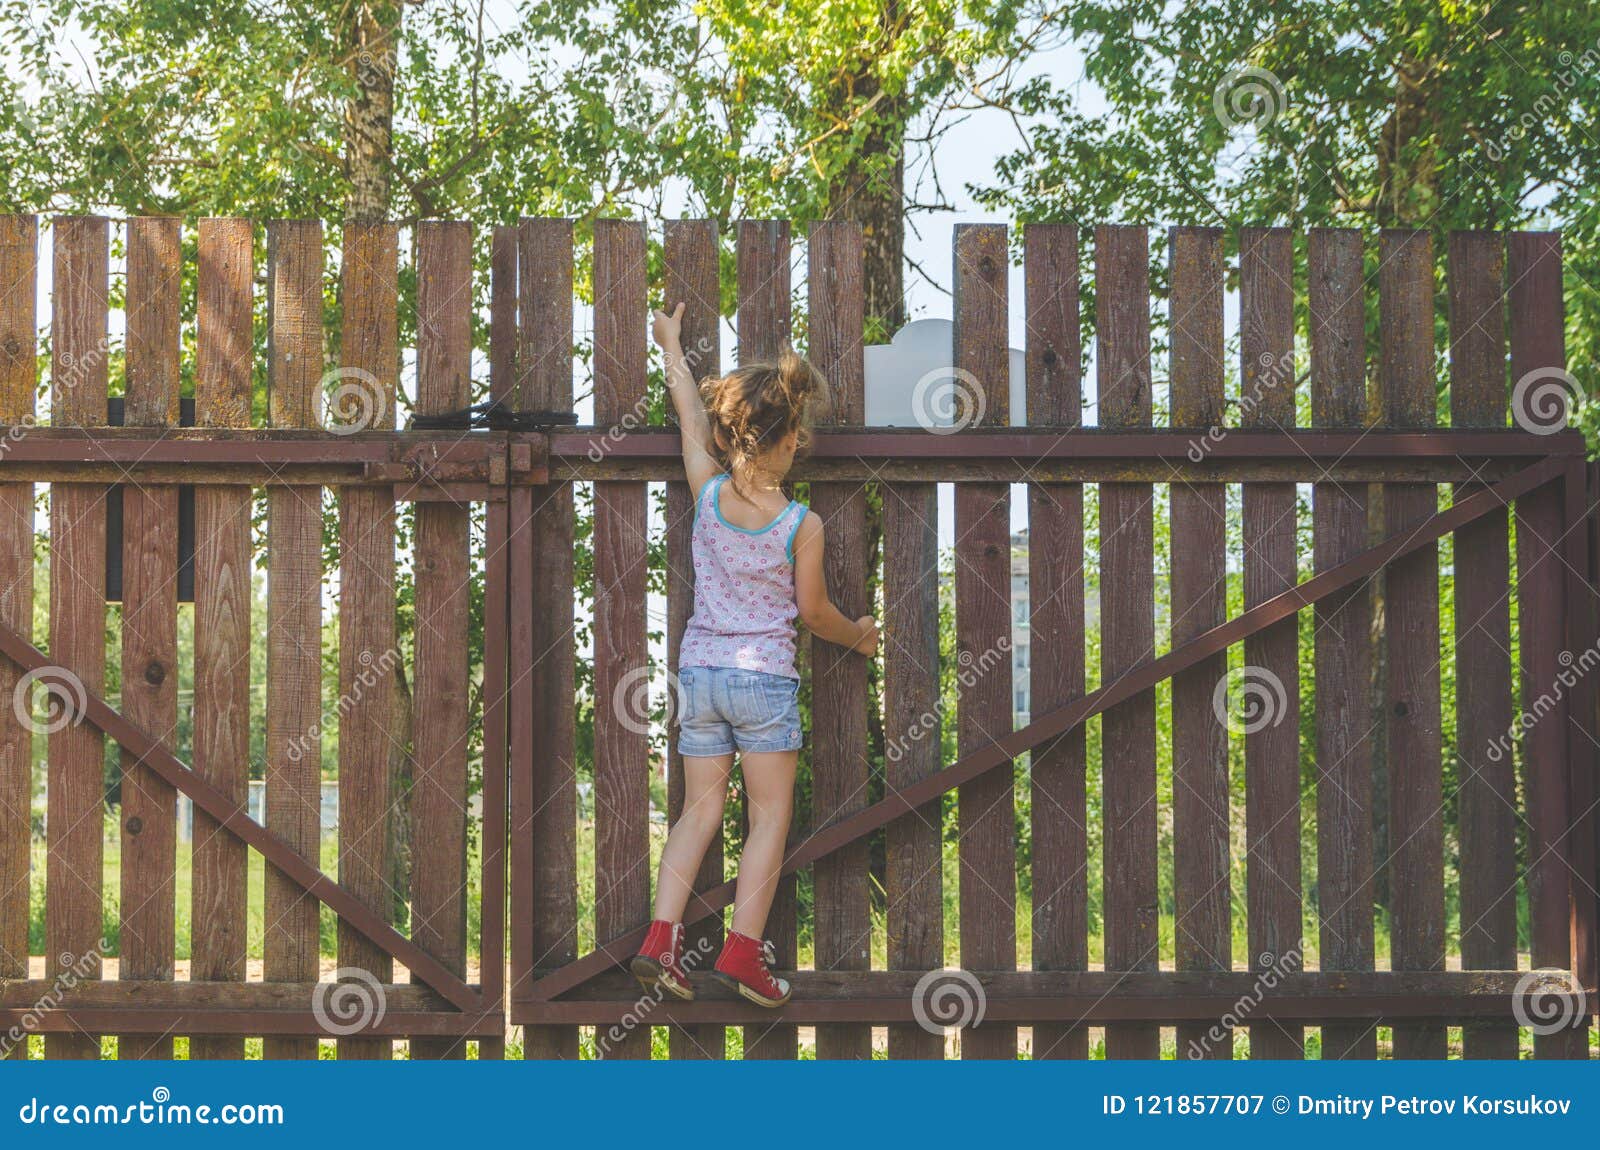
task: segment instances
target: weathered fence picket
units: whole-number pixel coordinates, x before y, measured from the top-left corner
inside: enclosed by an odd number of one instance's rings
[[[17,722],[0,725],[0,980],[29,978],[33,779],[32,730],[28,724]],[[36,279],[38,256],[38,224],[34,217],[0,216],[0,420],[13,427],[28,427],[34,422],[37,379]],[[32,636],[34,598],[34,491],[32,483],[0,483],[0,625]],[[0,659],[0,699],[11,699],[15,709],[23,673],[9,660]],[[19,1059],[27,1057],[26,1043],[17,1043],[9,1055]]]
[[[1428,546],[1387,568],[1383,581],[1386,667],[1384,714],[1387,734],[1390,857],[1387,861],[1391,907],[1391,949],[1394,970],[1442,970],[1444,951],[1442,772],[1440,729],[1438,558],[1436,546]],[[1422,233],[1388,230],[1380,238],[1380,383],[1387,424],[1396,427],[1432,426],[1435,422],[1433,265],[1430,236]],[[1437,508],[1437,490],[1432,484],[1409,483],[1383,485],[1383,530],[1390,535],[1427,519]],[[1445,1028],[1431,1023],[1408,1023],[1394,1027],[1395,1057],[1440,1058],[1445,1054]]]
[[[737,314],[737,364],[742,365],[773,360],[791,337],[791,264],[790,231],[788,221],[740,220],[736,231]],[[767,931],[780,969],[794,969],[798,959],[798,937],[796,879],[790,875],[781,879],[770,910]],[[795,1027],[767,1021],[743,1027],[744,1058],[776,1060],[795,1058],[798,1051],[798,1035]],[[809,661],[809,645],[803,635],[796,651],[800,664]],[[791,836],[804,824],[806,813],[797,802]]]
[[[1004,483],[971,483],[958,486],[955,501],[955,582],[958,749],[962,754],[989,743],[1012,728],[1010,491]],[[1015,836],[1013,778],[1003,767],[961,787],[957,797],[957,826],[961,841],[959,885],[961,963],[966,969],[1006,971],[1016,969]],[[954,249],[954,381],[969,406],[954,417],[975,426],[1004,427],[1009,423],[1008,264],[1006,229],[997,225],[966,225],[957,228]],[[1016,1028],[999,1023],[962,1032],[963,1058],[1015,1058]]]
[[[1364,582],[1318,605],[1314,614],[1314,661],[1318,886],[1320,917],[1318,946],[1323,970],[1372,971],[1375,950],[1373,912],[1372,724],[1369,705],[1373,591]],[[1353,229],[1314,229],[1308,241],[1310,376],[1313,422],[1318,427],[1362,428],[1367,422],[1362,233]],[[1323,480],[1313,485],[1313,567],[1319,574],[1355,557],[1368,545],[1368,493],[1366,483]],[[1322,1030],[1323,1058],[1374,1058],[1377,1050],[1375,1025],[1330,1022]]]
[[[829,380],[830,396],[822,420],[833,426],[858,426],[865,421],[863,344],[864,304],[862,233],[857,224],[839,221],[814,225],[807,240],[811,360]],[[863,808],[867,804],[870,772],[867,711],[869,701],[866,660],[833,644],[812,643],[812,819],[823,825]],[[815,962],[817,970],[862,971],[870,969],[869,844],[861,840],[814,866]],[[812,484],[809,507],[825,522],[825,571],[830,597],[851,620],[867,614],[867,486],[844,482]],[[863,1024],[818,1027],[817,1057],[869,1059],[871,1055],[871,1029]]]
[[[1156,703],[1154,690],[1145,690],[1101,716],[1104,857],[1105,969],[1130,972],[1158,970]],[[1111,428],[1149,428],[1152,422],[1148,235],[1142,226],[1100,226],[1095,243],[1099,425]],[[1100,484],[1099,533],[1102,617],[1102,684],[1112,684],[1154,657],[1153,489],[1149,483],[1119,482]],[[1160,1054],[1160,1033],[1154,1025],[1125,1022],[1106,1028],[1107,1058],[1154,1058]]]
[[[302,858],[316,865],[320,860],[322,554],[322,486],[306,484],[268,489],[268,612],[274,624],[268,631],[266,784],[267,826]],[[275,221],[268,226],[269,354],[269,424],[279,428],[319,429],[323,322],[323,240],[321,224],[315,221]],[[319,907],[278,868],[266,866],[264,912],[264,976],[269,981],[311,983],[319,978]],[[265,1036],[263,1049],[268,1058],[315,1059],[318,1053],[314,1036]]]
[[[559,967],[578,957],[576,763],[574,698],[574,496],[572,483],[556,481],[543,491],[512,492],[512,666],[528,669],[510,676],[510,711],[515,746],[526,749],[513,757],[512,873],[518,911],[513,918],[513,940],[522,953],[514,960],[518,990],[533,972]],[[573,228],[567,220],[526,220],[519,229],[518,317],[516,406],[522,411],[572,409]],[[528,1057],[577,1058],[577,1027],[535,1027],[525,1033]]]
[[[608,480],[594,484],[594,695],[595,926],[597,938],[610,938],[649,918],[651,881],[648,832],[648,709],[640,701],[647,665],[645,603],[647,584],[647,492],[643,482]],[[647,249],[643,226],[633,221],[601,220],[595,229],[595,417],[598,425],[612,427],[644,422],[647,336],[641,325],[647,299]],[[597,1045],[607,1057],[649,1058],[651,1034],[641,1026]]]
[[[123,519],[122,660],[122,707],[129,719],[166,742],[177,727],[177,560],[178,490],[171,484],[123,484],[120,493]],[[173,977],[175,932],[176,792],[124,749],[121,755],[121,889],[134,895],[121,900],[119,979],[168,981]],[[136,219],[129,222],[127,285],[125,426],[175,427],[179,417],[180,220],[165,217]],[[173,1037],[125,1035],[119,1039],[118,1058],[172,1058]]]
[[[1288,619],[1245,640],[1243,690],[1267,689],[1265,711],[1258,715],[1245,707],[1247,902],[1249,964],[1256,971],[1298,968],[1303,950],[1300,863],[1301,836],[1299,734],[1298,620]],[[1240,237],[1240,426],[1284,430],[1295,426],[1294,309],[1294,263],[1290,230],[1245,228]],[[1248,609],[1297,583],[1297,494],[1293,483],[1243,484],[1244,603]],[[1303,1058],[1301,1028],[1269,1023],[1249,1027],[1252,1058]]]
[[[399,658],[395,636],[395,510],[392,491],[365,486],[346,486],[339,489],[339,789],[340,795],[339,878],[369,909],[387,916],[396,896],[391,880],[389,823],[394,796],[390,759],[394,740],[407,738],[398,727],[392,671]],[[345,308],[339,381],[330,401],[330,419],[337,428],[353,432],[393,428],[398,370],[398,234],[394,225],[348,223],[343,232],[342,288]],[[348,923],[341,921],[338,942],[339,967],[369,972],[381,983],[392,983],[393,959]],[[349,1036],[339,1039],[340,1058],[387,1059],[393,1052],[387,1039]]]
[[[204,485],[195,491],[194,769],[239,803],[247,802],[250,764],[250,678],[253,491],[248,485]],[[251,222],[244,219],[206,219],[199,226],[196,338],[196,422],[201,427],[251,427],[253,327],[252,288],[255,266]],[[194,815],[191,911],[191,977],[199,981],[244,982],[247,970],[248,933],[247,848],[202,811]],[[191,1038],[191,1058],[242,1058],[245,1048],[241,1036],[203,1037]]]
[[[414,838],[410,896],[414,938],[461,977],[467,974],[467,806],[468,802],[470,549],[468,506],[441,502],[418,504],[415,509],[415,675],[414,761],[409,817],[425,833]],[[463,408],[470,402],[472,228],[463,222],[427,222],[419,225],[417,244],[417,410],[423,414],[439,414]],[[412,1045],[412,1057],[464,1059],[465,1043],[449,1038],[418,1038]]]
[[[669,223],[664,236],[665,304],[685,303],[681,339],[693,378],[697,381],[720,374],[721,363],[719,238],[714,220],[682,220]],[[688,483],[678,480],[667,483],[666,519],[667,653],[669,667],[676,668],[679,645],[692,612],[695,574],[690,546],[696,507]],[[673,1027],[669,1039],[672,1059],[722,1059],[726,1057],[726,1030],[720,1025]],[[695,967],[706,970],[724,940],[721,921],[708,918],[686,931],[685,952],[695,956]],[[670,732],[667,752],[669,819],[674,824],[683,813],[684,789],[680,755]],[[711,887],[721,880],[724,860],[722,833],[719,827],[711,842],[696,878],[697,887]],[[668,674],[669,714],[681,703],[674,679]]]
[[[1510,968],[1517,964],[1516,903],[1504,894],[1516,887],[1516,790],[1511,756],[1491,750],[1512,723],[1509,598],[1508,516],[1500,509],[1455,533],[1454,551],[1457,786],[1460,848],[1460,946],[1464,968]],[[1506,422],[1504,257],[1502,236],[1488,232],[1453,234],[1449,249],[1451,422],[1456,427],[1504,427]],[[1516,1058],[1518,1037],[1516,1025],[1491,1022],[1464,1027],[1463,1046],[1466,1057]],[[1454,498],[1465,498],[1482,485],[1457,484]]]
[[[1216,712],[1215,687],[1227,674],[1227,657],[1222,653],[1172,679],[1172,726],[1175,955],[1177,969],[1230,970],[1232,961],[1228,748],[1225,727]],[[1175,228],[1170,238],[1171,302],[1171,421],[1173,426],[1200,429],[1224,426],[1223,302],[1224,274],[1221,230],[1213,228]],[[1220,483],[1174,483],[1170,486],[1172,638],[1176,644],[1218,625],[1226,618],[1226,486]],[[1232,1035],[1217,1040],[1209,1023],[1177,1027],[1178,1050],[1187,1057],[1232,1058]]]
[[[1566,862],[1569,776],[1582,768],[1568,759],[1566,710],[1571,696],[1556,687],[1563,668],[1561,623],[1552,615],[1564,607],[1563,534],[1576,528],[1563,522],[1560,492],[1552,486],[1530,494],[1516,504],[1518,607],[1522,715],[1538,715],[1553,706],[1558,722],[1537,722],[1525,734],[1525,815],[1529,824],[1526,877],[1530,912],[1531,960],[1535,968],[1572,962],[1571,875]],[[1511,318],[1511,377],[1518,381],[1545,374],[1565,363],[1564,333],[1559,236],[1549,233],[1513,233],[1510,237],[1507,281]],[[1587,1044],[1580,1030],[1535,1036],[1537,1057],[1587,1057]],[[1579,653],[1567,648],[1569,661]]]
[[[98,729],[85,725],[52,723],[49,744],[46,933],[47,976],[58,979],[81,965],[92,980],[101,974],[103,923],[103,737]],[[109,223],[101,217],[73,217],[56,221],[53,243],[55,296],[52,311],[52,426],[101,427],[107,418]],[[88,691],[102,692],[105,680],[105,615],[106,487],[102,484],[61,483],[50,486],[50,655]],[[93,1033],[47,1035],[46,1050],[50,1057],[94,1059],[100,1057],[100,1041]]]
[[[1030,765],[1033,848],[1033,970],[1086,971],[1089,958],[1087,759],[1085,731],[1080,726],[1033,750]],[[1085,635],[1084,495],[1081,483],[1030,483],[1029,488],[1029,573],[1031,646],[1053,657],[1034,660],[1030,669],[1030,701],[1033,712],[1047,713],[1083,696],[1086,688]],[[1028,422],[1039,426],[1077,428],[1082,422],[1082,363],[1080,322],[1078,229],[1072,225],[1032,224],[1024,230],[1026,317],[1026,398]],[[1033,1028],[1034,1058],[1083,1059],[1088,1056],[1088,1026],[1040,1021]]]

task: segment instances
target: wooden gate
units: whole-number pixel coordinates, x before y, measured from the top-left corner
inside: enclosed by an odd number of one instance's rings
[[[341,1057],[388,1057],[393,1037],[410,1037],[413,1056],[461,1058],[471,1037],[486,1058],[503,1050],[504,726],[508,493],[540,477],[505,434],[395,433],[399,264],[396,226],[346,226],[342,238],[340,365],[324,373],[324,247],[320,223],[283,220],[266,225],[267,412],[252,411],[257,282],[253,223],[235,218],[200,221],[190,268],[178,219],[133,219],[126,224],[122,346],[109,333],[111,227],[102,217],[54,220],[48,427],[35,420],[37,222],[0,218],[0,417],[8,425],[0,471],[0,640],[4,735],[0,748],[0,1032],[45,1032],[48,1057],[98,1057],[103,1034],[118,1036],[118,1057],[171,1057],[177,1035],[195,1057],[241,1057],[253,1035],[269,1057],[317,1057],[317,1038],[338,1035]],[[472,326],[471,228],[463,223],[425,223],[416,230],[417,410],[443,412],[468,403]],[[30,840],[36,734],[47,742],[43,970],[30,970]],[[487,501],[483,609],[489,648],[482,668],[468,667],[470,505]],[[396,806],[390,758],[408,752],[414,853],[409,889],[393,889],[388,828]],[[34,482],[49,483],[49,654],[33,644]],[[396,521],[402,503],[415,503],[414,633],[408,650],[396,633]],[[120,708],[107,701],[107,510],[120,525]],[[324,871],[319,799],[323,729],[338,726],[338,865]],[[469,822],[481,837],[481,981],[467,982]],[[184,278],[196,276],[193,346],[194,429],[179,428]],[[248,978],[248,847],[264,858],[260,974]],[[482,677],[482,816],[468,816],[469,698]],[[324,575],[338,587],[337,700],[323,699]],[[252,712],[265,716],[264,822],[247,812]],[[179,563],[193,563],[193,668],[178,665]],[[103,831],[105,739],[121,746],[119,826]],[[188,978],[178,980],[174,927],[180,877],[190,881]],[[395,677],[405,673],[424,709],[408,746],[395,705]],[[318,904],[337,914],[337,970],[323,978]],[[177,868],[177,794],[196,810],[187,876]],[[323,491],[338,497],[337,568],[324,572]],[[192,762],[179,761],[180,693],[192,684]],[[107,427],[109,369],[121,357],[123,428]],[[102,980],[107,914],[117,923],[117,979]],[[266,631],[265,684],[251,680],[252,635]],[[121,851],[117,899],[105,887],[106,840]],[[266,614],[252,619],[252,572],[265,566]],[[251,534],[256,493],[264,491],[264,564]],[[192,553],[185,552],[181,489],[193,488]],[[409,935],[390,925],[396,901],[409,908]]]
[[[698,376],[721,370],[722,237],[704,220],[668,224],[657,284],[642,225],[603,219],[592,236],[594,427],[554,427],[573,406],[579,246],[570,221],[534,220],[492,230],[486,367],[508,429],[397,431],[399,229],[350,224],[340,237],[338,366],[324,371],[324,240],[318,223],[270,222],[260,290],[250,221],[202,220],[190,269],[178,220],[128,221],[124,291],[112,292],[110,224],[95,217],[54,221],[48,427],[38,423],[37,222],[0,218],[0,1033],[44,1031],[49,1056],[166,1055],[179,1035],[195,1056],[315,1055],[317,1038],[338,1035],[341,1056],[386,1056],[402,1036],[415,1057],[502,1056],[508,1020],[534,1057],[648,1056],[651,1026],[668,1026],[673,1057],[721,1057],[736,1026],[744,1057],[943,1057],[953,1000],[963,1056],[1086,1057],[1101,1030],[1109,1057],[1154,1056],[1172,1027],[1180,1056],[1228,1057],[1241,1030],[1254,1057],[1300,1057],[1315,1027],[1324,1057],[1376,1057],[1381,1025],[1396,1056],[1442,1056],[1453,1026],[1467,1055],[1513,1055],[1526,1028],[1541,1055],[1583,1056],[1596,1005],[1594,500],[1581,435],[1549,424],[1551,388],[1566,388],[1559,238],[1543,233],[1453,235],[1441,261],[1426,234],[1244,229],[1231,270],[1220,230],[1177,227],[1167,239],[1167,383],[1153,367],[1150,230],[1074,227],[1030,224],[1022,236],[1026,424],[1009,395],[1009,236],[997,225],[956,230],[953,362],[917,388],[923,427],[866,428],[861,232],[848,222],[814,224],[807,237],[804,323],[791,319],[793,251],[786,223],[744,220],[734,236],[737,360],[759,360],[797,336],[834,385],[834,401],[796,478],[827,525],[829,588],[846,611],[882,612],[882,679],[859,657],[808,645],[808,797],[768,932],[798,989],[777,1015],[737,1002],[699,973],[693,1005],[644,1000],[620,969],[651,911],[652,631],[663,630],[668,668],[692,604],[688,501],[675,437],[650,394],[645,315],[653,290],[688,304],[684,342]],[[424,222],[415,231],[417,412],[438,415],[471,401],[473,236],[468,224]],[[732,891],[720,842],[703,870],[689,941],[708,966]],[[317,797],[323,729],[338,726],[338,874],[321,864]],[[175,950],[177,794],[195,805],[187,979]],[[44,947],[30,946],[32,788],[44,767]],[[49,484],[49,634],[34,635],[35,484]],[[117,978],[102,979],[106,841],[119,849]],[[387,827],[403,793],[415,850],[408,889],[394,890]],[[265,860],[260,976],[247,959],[250,849]],[[180,568],[193,562],[194,667],[177,666]],[[251,714],[265,715],[263,819],[247,805]],[[193,428],[182,424],[187,275],[194,276]],[[322,687],[324,583],[338,600],[336,687]],[[103,832],[106,739],[121,747],[119,825]],[[1031,657],[1027,721],[1014,723],[1014,642],[1025,628]],[[107,566],[120,572],[119,665],[107,675]],[[1239,386],[1227,384],[1226,282],[1237,275]],[[268,403],[252,410],[257,298],[263,294]],[[1094,333],[1096,420],[1084,427],[1081,331]],[[320,963],[318,902],[338,916],[336,972]],[[955,488],[948,573],[937,532],[940,484]],[[1013,484],[1027,485],[1027,557],[1011,539]],[[1449,340],[1435,338],[1435,262],[1444,264]],[[397,557],[414,556],[411,611],[397,611]],[[403,672],[417,704],[409,741],[392,679]],[[120,501],[120,565],[107,563],[108,507]],[[112,367],[123,369],[123,427],[109,426]],[[267,574],[266,611],[251,618],[253,564]],[[338,539],[322,539],[324,493],[337,497]],[[266,631],[266,673],[253,682],[247,652]],[[654,537],[651,483],[662,483],[664,538]],[[667,749],[667,818],[683,799]],[[410,787],[396,793],[395,750],[410,755]],[[111,340],[107,314],[122,299],[126,334]],[[482,762],[481,814],[471,809],[471,766]],[[475,907],[481,974],[467,963]]]
[[[744,1057],[798,1057],[797,1027],[813,1027],[817,1057],[868,1057],[880,1026],[891,1057],[943,1057],[939,1008],[959,998],[962,1056],[1013,1058],[1028,1026],[1033,1057],[1084,1057],[1097,1027],[1110,1057],[1157,1057],[1163,1026],[1175,1027],[1180,1056],[1231,1057],[1233,1030],[1247,1027],[1253,1057],[1303,1057],[1306,1026],[1320,1027],[1323,1057],[1376,1057],[1381,1024],[1397,1057],[1445,1056],[1448,1026],[1462,1026],[1468,1055],[1515,1055],[1520,1025],[1535,1025],[1539,1053],[1585,1056],[1595,987],[1594,628],[1582,437],[1552,424],[1551,389],[1566,387],[1558,236],[1527,233],[1450,236],[1448,387],[1436,386],[1435,259],[1428,233],[1385,231],[1371,254],[1358,230],[1244,229],[1238,237],[1240,391],[1226,387],[1224,233],[1179,227],[1170,231],[1167,394],[1153,386],[1149,229],[1108,225],[1093,233],[1093,279],[1081,275],[1077,228],[1034,224],[1023,231],[1026,426],[1008,406],[1008,233],[996,225],[958,227],[954,245],[954,409],[907,431],[864,428],[862,234],[853,223],[815,224],[808,233],[805,344],[836,390],[831,413],[797,474],[827,525],[829,588],[847,613],[868,609],[867,485],[882,507],[883,695],[871,697],[863,659],[811,644],[810,819],[795,836],[768,931],[787,970],[808,924],[812,955],[789,1005],[774,1015],[734,999],[705,975],[733,889],[715,847],[690,910],[690,950],[704,956],[693,1005],[642,997],[621,969],[650,915],[649,749],[626,689],[646,674],[647,482],[664,481],[668,666],[692,604],[688,500],[673,432],[649,427],[646,379],[647,240],[640,224],[600,220],[594,236],[594,429],[552,433],[535,522],[534,687],[535,754],[513,759],[512,1021],[528,1025],[529,1054],[574,1057],[584,1024],[605,1056],[648,1057],[650,1026],[670,1025],[673,1057],[723,1057],[726,1026],[742,1025]],[[579,922],[570,587],[573,483],[593,483],[593,920]],[[551,374],[541,402],[567,399],[570,227],[545,220],[523,225],[520,353]],[[738,362],[769,356],[791,336],[791,237],[786,224],[743,221],[736,235]],[[664,298],[687,303],[684,343],[698,377],[719,370],[722,286],[714,225],[682,220],[664,235]],[[941,761],[937,484],[954,484],[955,761]],[[1012,619],[1011,484],[1027,484],[1029,611]],[[940,799],[955,794],[959,936],[946,947]],[[1229,737],[1244,742],[1243,890],[1230,864]],[[1031,720],[1013,731],[1011,638],[1019,623],[1031,631]],[[1093,316],[1099,425],[1082,427],[1082,311]],[[1162,943],[1162,824],[1170,816],[1174,938]],[[1172,796],[1158,790],[1158,686],[1170,711]],[[1315,570],[1299,571],[1295,485],[1307,485]],[[1031,969],[1018,970],[1018,873],[1031,887]],[[1154,517],[1171,523],[1167,594],[1158,594]],[[1529,902],[1532,973],[1518,970],[1518,889]],[[1368,288],[1376,289],[1376,401],[1368,401]],[[1086,651],[1086,569],[1095,576],[1099,658]],[[1226,703],[1239,676],[1270,712],[1235,714]],[[1019,860],[1015,801],[1027,787],[1032,859]],[[1387,875],[1388,962],[1376,947],[1378,874]],[[1300,696],[1301,614],[1313,645],[1312,698]],[[886,861],[876,926],[868,845],[876,835]],[[1308,372],[1296,373],[1296,307],[1309,309]],[[794,875],[811,870],[811,923],[797,920]],[[1315,889],[1303,881],[1303,828],[1315,824]],[[1440,594],[1454,595],[1454,645],[1442,650]],[[1230,485],[1237,484],[1242,541],[1229,542]],[[1441,656],[1454,662],[1454,708],[1441,697]],[[886,933],[886,969],[870,969],[872,930]],[[1103,911],[1091,930],[1090,876],[1102,875]],[[1242,610],[1228,618],[1229,574],[1242,575]],[[872,719],[882,722],[884,763],[869,759]],[[1099,772],[1086,753],[1089,722],[1099,721]],[[1246,950],[1236,950],[1231,919],[1244,909]],[[1303,241],[1309,282],[1297,286],[1295,245]],[[1316,908],[1315,943],[1304,942],[1308,898]],[[1373,790],[1380,742],[1388,794]],[[1389,847],[1374,853],[1378,803]],[[580,930],[599,944],[578,957]]]

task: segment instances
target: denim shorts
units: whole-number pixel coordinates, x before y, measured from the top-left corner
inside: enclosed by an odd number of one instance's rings
[[[798,680],[768,673],[729,668],[691,666],[678,669],[679,752],[685,756],[712,757],[738,752],[782,752],[799,750],[803,743],[798,704]]]

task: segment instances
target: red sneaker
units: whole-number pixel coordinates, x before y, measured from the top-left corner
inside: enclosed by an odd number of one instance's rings
[[[650,925],[645,939],[639,951],[630,963],[631,972],[647,992],[654,992],[658,987],[684,1001],[693,1001],[694,992],[683,971],[683,925],[665,920],[654,920]]]
[[[763,1007],[776,1008],[787,1002],[791,996],[791,987],[787,980],[773,977],[768,967],[776,960],[771,944],[730,930],[714,968],[714,976],[746,999]]]

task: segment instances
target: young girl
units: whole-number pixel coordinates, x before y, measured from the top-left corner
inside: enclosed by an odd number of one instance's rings
[[[794,660],[796,614],[816,637],[871,657],[878,647],[877,625],[870,615],[851,622],[828,599],[823,568],[824,528],[819,517],[781,494],[781,485],[804,438],[807,406],[826,386],[813,365],[787,350],[776,364],[755,364],[696,388],[679,341],[683,303],[670,315],[654,312],[653,335],[665,354],[667,384],[679,419],[688,482],[697,502],[691,537],[696,597],[678,657],[679,746],[685,779],[684,807],[665,844],[658,877],[653,923],[630,969],[648,991],[659,987],[683,1000],[694,998],[682,964],[683,915],[703,856],[722,823],[727,784],[736,749],[740,755],[748,804],[748,834],[739,867],[732,925],[713,974],[754,1004],[775,1008],[790,999],[790,984],[771,975],[772,950],[761,938],[781,868],[791,815],[797,753],[802,744]]]

